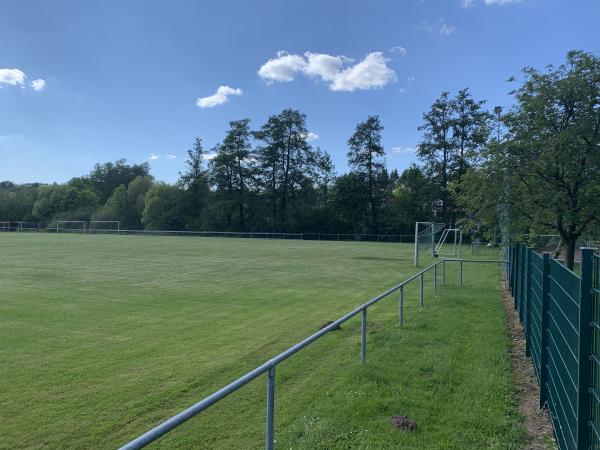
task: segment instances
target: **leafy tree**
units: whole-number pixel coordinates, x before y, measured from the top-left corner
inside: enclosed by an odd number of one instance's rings
[[[369,231],[369,194],[368,185],[364,182],[364,178],[359,174],[352,172],[338,177],[332,191],[332,202],[336,216],[340,225],[338,232],[363,233]]]
[[[123,229],[138,229],[142,227],[142,216],[145,205],[145,196],[148,191],[153,185],[154,181],[151,176],[138,176],[126,187],[122,185],[116,188],[111,196],[103,206],[98,210],[94,216],[95,220],[119,220]]]
[[[146,229],[155,230],[181,230],[185,225],[183,210],[185,206],[185,192],[181,190],[179,186],[162,183],[157,183],[148,190],[145,199],[145,206],[143,212],[142,221]]]
[[[505,117],[505,122],[508,129],[506,143],[492,148],[490,164],[499,172],[504,171],[511,177],[509,201],[514,210],[532,224],[554,228],[560,235],[566,247],[566,263],[569,268],[573,267],[577,239],[585,233],[591,225],[598,222],[600,198],[600,58],[581,51],[570,51],[566,63],[557,67],[549,66],[543,73],[532,67],[524,68],[524,83],[512,92],[517,103]]]
[[[377,233],[379,228],[378,218],[382,200],[381,184],[378,181],[380,175],[385,169],[385,162],[383,158],[385,153],[381,143],[381,133],[383,129],[378,116],[370,116],[366,121],[357,124],[355,131],[348,141],[349,151],[347,155],[349,164],[353,170],[367,185],[368,198],[370,213],[370,228],[372,232]]]
[[[313,149],[307,142],[308,132],[306,125],[306,116],[298,111],[290,109],[285,109],[280,114],[271,116],[259,131],[254,132],[254,137],[264,144],[256,149],[256,156],[259,170],[260,184],[265,190],[271,206],[271,228],[283,231],[288,230],[288,208],[291,199],[304,181],[305,177],[313,173],[316,161]]]
[[[81,189],[86,188],[91,189],[96,192],[99,197],[101,203],[104,203],[112,194],[115,188],[122,185],[126,186],[138,176],[146,176],[150,175],[150,168],[148,163],[136,164],[127,164],[125,159],[120,159],[113,163],[109,162],[102,164],[96,164],[93,169],[87,177],[75,178],[68,183]]]
[[[204,153],[201,139],[197,138],[192,148],[187,151],[188,157],[186,161],[186,170],[182,173],[180,173],[179,186],[184,192],[184,197],[186,216],[186,226],[193,229],[199,227],[201,222],[200,215],[205,203],[208,192],[208,180],[203,165],[205,151]]]
[[[38,188],[37,199],[34,204],[32,213],[34,218],[43,222],[48,225],[57,220],[90,220],[99,203],[99,199],[96,193],[86,188],[81,189],[67,184],[68,185],[43,185]]]

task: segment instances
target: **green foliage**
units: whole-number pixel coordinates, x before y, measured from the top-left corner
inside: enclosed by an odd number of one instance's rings
[[[33,206],[32,214],[35,219],[47,225],[49,225],[57,220],[90,220],[99,203],[99,199],[96,193],[89,189],[84,187],[79,188],[68,184],[66,185],[46,185],[38,187],[37,198]]]
[[[94,215],[94,220],[119,220],[122,229],[138,229],[142,228],[142,217],[145,206],[145,198],[147,193],[155,182],[151,176],[138,176],[126,187],[122,185],[116,188],[111,196],[107,201]]]
[[[150,168],[148,163],[136,164],[126,164],[126,159],[120,159],[113,163],[109,162],[102,164],[96,164],[93,169],[87,177],[73,179],[70,183],[77,186],[90,188],[98,194],[100,202],[103,203],[111,196],[115,188],[119,186],[126,186],[138,176],[146,176],[150,175]]]
[[[185,204],[185,200],[186,192],[175,186],[164,183],[157,183],[150,188],[145,197],[145,204],[142,216],[142,222],[147,230],[180,230],[184,228],[185,224],[183,219],[187,215],[182,209]]]

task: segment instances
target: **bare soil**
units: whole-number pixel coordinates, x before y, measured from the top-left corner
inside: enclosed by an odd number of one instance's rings
[[[523,328],[519,320],[518,314],[514,308],[514,301],[506,287],[502,285],[501,290],[502,303],[506,313],[508,330],[511,343],[509,353],[514,371],[515,383],[520,411],[524,418],[524,425],[528,435],[528,444],[525,448],[534,450],[543,449],[556,449],[553,427],[547,409],[539,409],[539,398],[540,390],[531,360],[525,355],[525,342]]]
[[[389,419],[391,424],[398,429],[404,431],[414,431],[417,427],[417,423],[412,419],[406,416],[391,416]]]

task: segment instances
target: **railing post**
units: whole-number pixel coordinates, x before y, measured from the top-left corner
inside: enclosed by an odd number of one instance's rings
[[[267,412],[266,435],[266,450],[274,450],[274,409],[275,387],[275,366],[269,368],[267,375]]]
[[[422,273],[420,277],[420,304],[422,308],[424,305],[424,274]]]
[[[549,272],[550,254],[546,252],[543,255],[542,278],[542,290],[541,327],[541,337],[540,360],[540,409],[546,404],[548,396],[548,388],[547,384],[548,378],[548,356],[549,336],[548,332],[549,318]]]
[[[446,269],[445,271],[446,265],[445,266],[445,261],[446,260],[442,261],[442,287],[445,287],[445,275]]]
[[[434,276],[433,278],[434,292],[437,292],[437,263],[434,267]]]
[[[525,295],[525,324],[524,328],[525,340],[525,353],[527,357],[531,357],[530,339],[531,335],[530,324],[531,286],[531,255],[532,251],[525,246],[525,256],[524,261],[526,265],[525,268],[525,276],[526,288],[524,293]]]
[[[399,316],[400,326],[403,326],[404,322],[404,311],[403,313],[404,305],[404,286],[400,286],[399,303]]]
[[[367,317],[367,310],[365,307],[363,310],[362,308],[361,325],[361,360],[362,364],[366,364],[366,339]]]
[[[589,445],[589,441],[590,399],[589,393],[591,369],[591,352],[593,311],[592,276],[593,278],[593,258],[594,248],[581,248],[581,278],[580,297],[579,320],[579,349],[578,358],[579,362],[578,381],[577,420],[577,448],[580,450],[587,449]]]
[[[463,285],[463,262],[464,261],[460,260],[460,286],[462,289]]]

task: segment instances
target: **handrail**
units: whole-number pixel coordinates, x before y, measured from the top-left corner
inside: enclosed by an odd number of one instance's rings
[[[268,396],[274,395],[274,370],[276,366],[321,337],[355,316],[362,312],[362,330],[361,349],[362,363],[366,364],[366,313],[368,308],[396,291],[401,290],[400,311],[400,323],[403,324],[403,287],[421,277],[421,305],[423,305],[423,275],[434,268],[434,286],[437,286],[437,266],[441,264],[445,267],[445,262],[460,262],[460,278],[462,287],[462,262],[495,262],[503,264],[509,264],[504,260],[480,260],[442,259],[423,269],[405,280],[354,309],[350,312],[308,337],[289,348],[215,392],[124,445],[118,450],[127,450],[140,449],[155,441],[167,433],[209,407],[250,382],[264,373],[269,373],[268,382]],[[267,449],[273,449],[273,425],[272,420],[267,420]],[[273,418],[272,400],[267,402],[267,418]],[[444,283],[444,274],[441,282]]]

